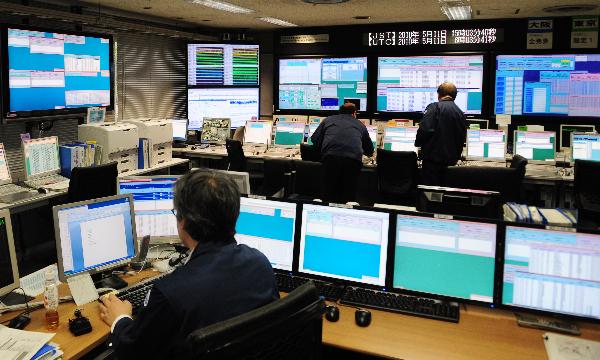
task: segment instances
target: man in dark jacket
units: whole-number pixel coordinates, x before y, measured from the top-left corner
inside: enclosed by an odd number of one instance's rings
[[[437,90],[439,102],[428,105],[419,126],[414,146],[421,147],[422,171],[422,182],[426,185],[434,185],[438,186],[443,184],[443,178],[447,167],[455,165],[461,157],[464,143],[466,139],[466,118],[463,112],[454,102],[457,95],[457,89],[454,84],[446,82],[439,86]]]
[[[189,173],[178,180],[174,190],[174,212],[176,216],[179,236],[183,243],[192,252],[187,263],[155,283],[136,319],[132,319],[131,304],[112,295],[102,300],[100,307],[100,316],[111,328],[111,340],[117,359],[179,359],[186,358],[184,342],[187,336],[194,330],[231,318],[267,304],[279,298],[272,268],[266,257],[256,249],[236,244],[234,239],[235,229],[240,207],[240,195],[234,182],[230,179],[212,172],[198,172]]]
[[[323,184],[323,200],[327,202],[344,203],[355,200],[358,179],[362,166],[362,155],[373,156],[374,148],[366,126],[356,118],[357,107],[352,103],[346,103],[340,107],[340,114],[328,117],[322,121],[311,137],[313,144],[322,154],[321,160],[323,164],[324,179]]]

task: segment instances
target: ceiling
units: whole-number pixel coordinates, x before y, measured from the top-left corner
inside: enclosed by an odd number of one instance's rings
[[[303,27],[385,23],[431,21],[443,21],[448,19],[441,12],[438,0],[351,0],[345,3],[334,5],[311,5],[299,0],[224,0],[229,3],[256,10],[250,14],[234,14],[191,3],[185,0],[84,0],[71,2],[83,3],[91,9],[111,8],[140,14],[144,14],[208,27],[259,30],[277,29],[281,27],[257,20],[258,17],[269,16],[288,21]],[[553,15],[543,12],[543,8],[560,5],[592,4],[599,5],[597,0],[472,0],[473,19],[488,19],[517,17],[521,18]],[[576,12],[557,14],[552,16],[577,15],[600,15],[600,6],[594,10],[585,12]],[[369,20],[354,20],[353,16],[371,16]]]

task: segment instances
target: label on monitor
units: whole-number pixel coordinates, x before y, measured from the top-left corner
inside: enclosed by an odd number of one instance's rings
[[[434,216],[434,218],[441,219],[449,220],[453,220],[453,216],[452,215],[444,214],[433,214]]]
[[[353,206],[348,204],[347,204],[329,203],[329,206],[332,207],[340,208],[353,209]]]
[[[551,226],[546,226],[545,229],[547,230],[562,231],[567,232],[571,232],[575,233],[576,232],[576,228],[572,227]]]
[[[265,200],[267,199],[266,196],[257,195],[253,195],[251,194],[249,195],[248,196],[248,197],[254,199]]]

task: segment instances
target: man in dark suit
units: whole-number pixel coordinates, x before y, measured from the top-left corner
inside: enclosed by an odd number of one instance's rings
[[[422,170],[421,168],[422,182],[426,185],[433,185],[438,186],[443,184],[443,178],[447,167],[455,165],[461,156],[466,137],[466,118],[463,112],[454,102],[457,95],[457,89],[454,84],[446,82],[437,87],[438,102],[428,105],[419,126],[414,146],[421,147]]]
[[[113,349],[118,359],[180,359],[186,357],[184,343],[188,334],[199,328],[231,318],[267,304],[279,298],[272,268],[267,258],[257,250],[243,245],[237,245],[234,239],[235,228],[240,209],[240,196],[236,184],[230,179],[213,172],[192,172],[176,181],[174,192],[174,208],[180,240],[192,252],[187,263],[155,283],[136,319],[131,319],[132,309],[130,302],[123,302],[113,295],[103,299],[100,305],[100,316],[111,328]]]

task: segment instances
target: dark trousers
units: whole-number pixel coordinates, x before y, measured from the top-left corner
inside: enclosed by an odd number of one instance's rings
[[[444,183],[444,178],[446,171],[448,165],[434,162],[427,160],[422,161],[421,173],[422,183],[423,185],[438,186],[442,186]]]
[[[362,162],[350,158],[335,156],[326,156],[323,160],[323,174],[324,176],[322,189],[323,191],[322,197],[325,202],[339,203],[343,204],[350,201],[354,201],[356,197],[356,191],[358,180],[362,166]]]

